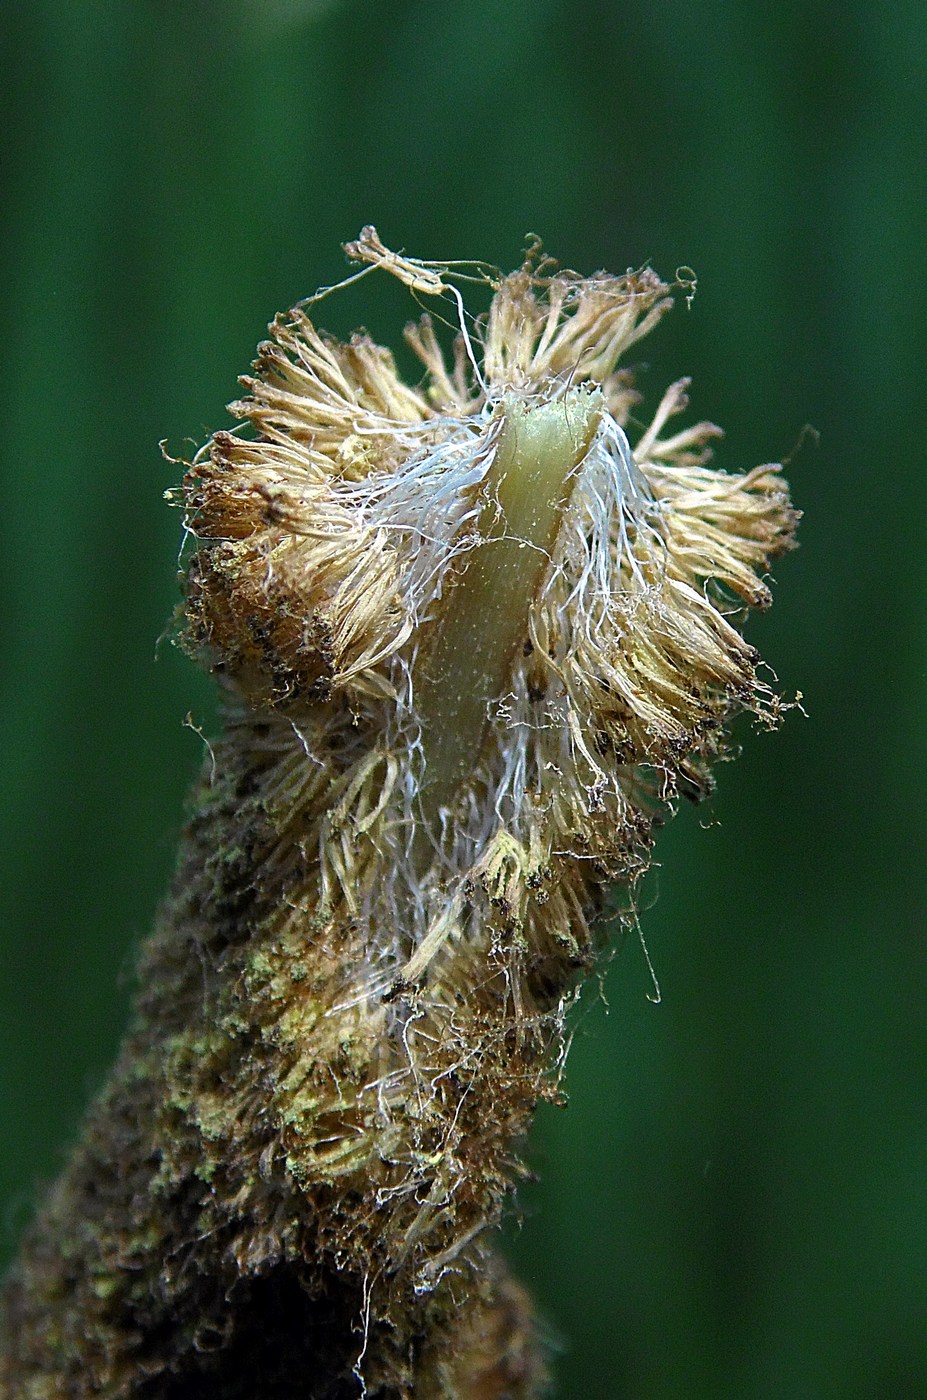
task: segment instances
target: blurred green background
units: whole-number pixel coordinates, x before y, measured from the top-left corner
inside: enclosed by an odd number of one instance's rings
[[[776,607],[749,630],[788,690],[801,689],[806,707],[773,736],[750,734],[708,808],[684,812],[662,838],[641,921],[664,995],[655,1006],[641,946],[628,938],[604,977],[608,1008],[587,997],[568,1070],[569,1111],[541,1113],[531,1155],[542,1181],[523,1192],[511,1248],[549,1321],[563,1400],[927,1397],[927,995],[925,844],[924,279],[925,5],[554,0],[354,0],[42,0],[0,6],[3,127],[2,324],[3,380],[2,904],[0,1242],[7,1259],[43,1180],[50,1179],[113,1055],[126,1014],[134,957],[169,873],[186,789],[202,753],[183,716],[210,725],[210,686],[168,643],[154,649],[175,604],[180,520],[160,499],[176,475],[156,444],[184,452],[217,425],[270,315],[346,272],[340,244],[373,220],[388,243],[425,257],[478,257],[513,268],[532,229],[562,261],[579,269],[694,266],[700,289],[644,346],[650,404],[674,376],[694,374],[693,411],[727,427],[716,461],[735,470],[791,454],[806,422],[821,434],[791,460],[788,474],[804,516],[800,551],[778,563]],[[396,341],[406,309],[374,279],[320,308],[335,333],[364,320],[375,337]]]

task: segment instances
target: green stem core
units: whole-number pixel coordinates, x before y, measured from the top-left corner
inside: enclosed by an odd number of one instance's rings
[[[572,389],[555,401],[532,406],[511,392],[501,404],[502,425],[493,462],[481,489],[486,500],[477,525],[483,541],[465,556],[465,568],[443,599],[443,609],[421,651],[414,678],[418,712],[422,725],[425,771],[421,797],[422,820],[434,831],[442,808],[450,806],[465,777],[477,762],[484,740],[491,705],[506,693],[515,655],[526,639],[527,609],[544,584],[564,508],[572,491],[572,475],[590,448],[604,403],[600,390]]]

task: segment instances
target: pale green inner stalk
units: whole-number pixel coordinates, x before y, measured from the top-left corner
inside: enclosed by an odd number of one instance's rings
[[[479,758],[491,708],[508,690],[514,657],[527,638],[527,612],[545,581],[563,510],[573,489],[572,474],[588,452],[598,424],[604,398],[599,390],[570,389],[558,400],[532,406],[512,392],[501,403],[503,420],[495,456],[482,488],[486,500],[477,525],[483,541],[465,556],[465,569],[443,599],[442,612],[424,643],[414,678],[417,709],[422,725],[425,771],[421,795],[421,814],[425,823],[435,831],[441,808],[450,806],[462,783]]]

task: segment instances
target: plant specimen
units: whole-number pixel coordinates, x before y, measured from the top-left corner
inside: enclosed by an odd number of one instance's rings
[[[405,331],[425,373],[417,387],[402,382],[391,354],[360,333],[342,344],[318,331],[304,305],[275,320],[233,413],[240,426],[216,433],[188,465],[180,497],[190,539],[182,638],[220,684],[225,725],[196,790],[173,887],[143,958],[135,1017],[118,1064],[3,1291],[4,1394],[34,1400],[98,1396],[154,1400],[374,1396],[486,1400],[540,1395],[545,1374],[528,1300],[492,1248],[492,1228],[521,1169],[517,1152],[538,1100],[558,1097],[568,1009],[606,936],[608,891],[632,888],[648,864],[654,832],[679,795],[701,797],[733,716],[746,709],[772,724],[780,710],[735,622],[745,606],[766,606],[768,561],[791,545],[796,517],[776,465],[729,476],[707,465],[713,425],[677,426],[688,386],[674,383],[632,443],[627,430],[638,395],[620,359],[669,309],[672,290],[651,271],[585,277],[559,270],[533,250],[515,273],[401,257],[367,227],[348,251],[366,273],[380,268],[452,315],[459,330],[447,354],[427,313]],[[492,287],[488,316],[469,320],[459,286],[476,277]]]

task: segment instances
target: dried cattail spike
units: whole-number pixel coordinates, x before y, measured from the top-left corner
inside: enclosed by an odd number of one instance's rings
[[[431,263],[389,251],[371,226],[347,250],[364,268],[396,276],[414,296],[444,300],[460,331],[447,355],[427,314],[405,332],[425,371],[419,386],[403,384],[390,353],[359,334],[343,345],[318,332],[303,306],[275,320],[233,412],[241,426],[215,434],[189,465],[183,488],[187,530],[196,542],[187,571],[185,644],[221,678],[227,727],[196,795],[173,890],[145,956],[135,1021],[116,1071],[3,1293],[4,1396],[238,1400],[372,1396],[426,1400],[528,1400],[542,1392],[544,1372],[527,1301],[493,1256],[487,1237],[520,1170],[516,1151],[539,1099],[557,1099],[565,1052],[564,1017],[604,935],[599,916],[610,885],[632,887],[648,863],[654,827],[678,795],[701,796],[732,717],[744,709],[774,720],[779,709],[736,625],[742,605],[766,606],[768,562],[791,545],[796,516],[775,465],[729,476],[709,465],[713,424],[667,429],[686,406],[687,381],[672,385],[636,442],[627,433],[636,391],[620,357],[667,312],[673,291],[650,271],[580,277],[532,255],[508,278],[479,264]],[[486,322],[469,319],[459,284],[478,278],[493,290]]]

